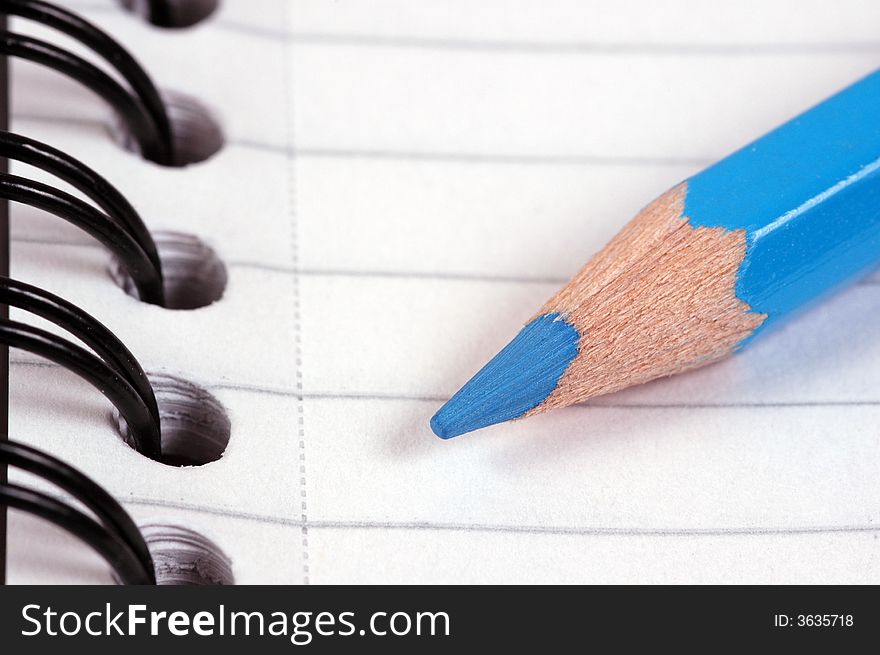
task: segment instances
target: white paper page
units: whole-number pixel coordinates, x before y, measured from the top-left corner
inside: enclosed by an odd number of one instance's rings
[[[161,85],[194,94],[214,108],[226,127],[227,147],[210,161],[184,170],[161,169],[124,153],[106,137],[107,109],[78,85],[31,65],[14,63],[13,128],[67,150],[104,173],[130,198],[151,228],[189,231],[212,243],[229,268],[228,293],[211,308],[177,313],[146,306],[124,295],[106,276],[107,254],[86,236],[50,217],[13,205],[13,274],[73,300],[112,328],[151,371],[167,371],[203,385],[225,405],[233,421],[229,449],[220,462],[178,470],[146,461],[118,440],[103,398],[79,380],[18,351],[12,354],[11,435],[67,458],[106,486],[141,520],[181,522],[212,538],[230,558],[237,582],[878,582],[877,552],[880,349],[875,326],[880,304],[877,274],[778,330],[725,363],[444,443],[431,434],[427,421],[445,399],[515,334],[520,325],[646,202],[682,179],[874,69],[879,51],[876,2],[842,2],[830,15],[824,3],[787,0],[735,3],[665,2],[303,2],[227,0],[215,20],[188,32],[158,32],[105,2],[69,3],[126,43]],[[12,525],[10,580],[46,579],[30,522],[17,541]]]

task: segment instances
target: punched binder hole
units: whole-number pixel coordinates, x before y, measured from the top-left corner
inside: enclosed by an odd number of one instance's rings
[[[162,265],[164,281],[165,309],[190,310],[207,306],[221,299],[224,293],[228,279],[226,267],[215,251],[196,236],[184,233],[165,231],[155,231],[153,235]],[[111,262],[109,273],[114,282],[130,296],[137,298],[138,294],[133,281],[119,261],[115,259]]]
[[[167,28],[183,28],[192,26],[211,16],[219,6],[219,0],[120,0],[120,4],[128,10],[139,15],[155,26]]]
[[[235,584],[230,560],[215,542],[190,529],[176,525],[157,522],[142,524],[139,527],[152,557],[158,585],[181,585],[196,586],[229,585]]]
[[[188,381],[166,374],[147,374],[157,401],[160,418],[162,455],[159,461],[166,465],[180,467],[199,466],[219,460],[223,455],[229,443],[231,431],[231,423],[222,404],[208,391]],[[131,443],[128,427],[118,413],[114,410],[115,423],[122,439],[127,443]]]
[[[172,138],[172,153],[170,166],[183,167],[207,160],[219,151],[224,146],[224,136],[221,126],[211,110],[195,98],[186,94],[169,90],[161,90],[162,97],[171,126]],[[122,121],[118,119],[112,125],[111,133],[113,138],[122,148],[139,154],[138,144]]]

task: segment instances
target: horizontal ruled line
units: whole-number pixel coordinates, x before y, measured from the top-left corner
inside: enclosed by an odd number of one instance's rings
[[[322,529],[437,531],[533,534],[538,535],[672,537],[716,537],[798,535],[845,533],[868,533],[880,531],[880,525],[870,524],[832,526],[741,526],[698,528],[672,528],[589,526],[533,525],[475,523],[460,523],[425,521],[356,521],[311,519],[304,521],[299,519],[232,510],[225,508],[131,496],[122,500],[125,504],[193,511],[229,518],[248,520],[266,524],[275,524]]]
[[[838,400],[710,403],[682,402],[650,403],[619,403],[597,400],[573,405],[573,409],[596,410],[602,409],[609,410],[706,410],[729,409],[787,409],[841,407],[880,407],[880,400],[867,400]],[[300,391],[292,388],[276,387],[251,383],[197,380],[209,390],[227,390],[304,399],[339,401],[376,401],[442,403],[448,400],[450,396],[437,394],[420,394],[369,392]],[[32,359],[10,358],[10,365],[37,368],[48,368],[57,369],[61,366],[51,362]]]
[[[710,56],[729,57],[744,56],[831,55],[867,54],[880,53],[880,41],[772,42],[735,42],[721,43],[675,42],[601,42],[585,39],[539,40],[393,34],[382,35],[350,33],[301,32],[225,19],[221,17],[207,24],[207,29],[216,29],[253,37],[264,40],[306,45],[464,51],[478,51],[492,53],[516,53],[554,55],[631,55]],[[123,10],[115,6],[84,2],[72,4],[77,10],[92,13],[119,13]]]
[[[303,268],[295,269],[289,266],[246,260],[227,260],[226,265],[233,268],[237,267],[286,275],[297,275],[309,277],[377,278],[439,280],[486,283],[521,284],[563,284],[569,280],[571,276],[532,276],[461,272],[348,269],[329,269]],[[14,234],[9,241],[57,247],[66,247],[102,249],[102,245],[96,241],[65,240],[42,237],[30,237]],[[880,286],[880,279],[868,278],[855,283],[854,286]]]
[[[619,42],[603,42],[584,40],[543,41],[395,35],[342,34],[292,32],[278,37],[290,40],[294,44],[307,45],[460,51],[477,51],[485,53],[516,53],[542,55],[654,55],[677,56],[754,57],[797,55],[836,55],[871,54],[880,52],[880,41],[807,43],[803,42],[779,43],[768,42],[746,43],[705,43],[669,42],[665,43]],[[244,26],[222,23],[226,30],[240,29]]]
[[[880,532],[880,525],[875,523],[835,525],[750,526],[720,526],[700,528],[670,527],[598,526],[542,525],[538,524],[521,525],[505,523],[423,521],[390,521],[315,519],[302,520],[297,518],[237,510],[224,507],[149,497],[116,495],[117,500],[126,505],[198,512],[214,516],[250,521],[262,524],[337,530],[390,530],[493,533],[599,537],[607,536],[631,537],[741,537],[797,535],[823,535],[839,533],[867,533]],[[50,497],[69,502],[72,498],[69,494],[49,492]]]
[[[571,166],[688,167],[705,166],[712,163],[718,157],[680,156],[634,156],[579,153],[492,153],[366,148],[303,147],[294,148],[285,145],[232,137],[226,141],[227,146],[278,154],[285,157],[324,159],[352,159],[473,164]],[[13,121],[18,120],[52,124],[72,125],[108,132],[109,127],[99,120],[61,116],[14,113],[11,117]]]
[[[610,155],[568,154],[537,154],[454,152],[407,150],[353,149],[322,147],[306,147],[293,150],[292,155],[298,157],[356,159],[376,159],[487,164],[563,165],[592,166],[600,165],[615,166],[705,166],[712,163],[715,159],[707,157],[665,157]]]

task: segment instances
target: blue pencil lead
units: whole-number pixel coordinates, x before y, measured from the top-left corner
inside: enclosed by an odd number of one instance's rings
[[[539,316],[523,328],[518,335],[451,398],[431,419],[431,428],[437,436],[447,439],[491,425],[518,418],[542,403],[555,389],[559,380],[577,354],[580,336],[577,330],[558,313]]]

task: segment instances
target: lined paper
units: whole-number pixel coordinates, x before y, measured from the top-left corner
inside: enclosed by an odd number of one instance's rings
[[[128,46],[162,86],[190,92],[214,108],[227,130],[227,147],[211,161],[183,170],[163,170],[120,151],[106,135],[107,109],[79,86],[29,63],[13,62],[13,129],[63,148],[104,173],[131,199],[151,228],[189,231],[212,243],[229,267],[225,298],[209,308],[183,313],[147,307],[121,293],[106,276],[108,254],[82,234],[36,211],[13,205],[13,274],[76,302],[116,331],[149,370],[173,373],[204,385],[225,405],[234,423],[229,449],[219,463],[179,470],[146,461],[117,439],[103,398],[75,377],[20,352],[13,352],[10,434],[72,461],[117,495],[137,519],[184,523],[211,537],[232,560],[237,582],[876,582],[879,490],[874,463],[880,450],[880,344],[873,319],[880,310],[880,277],[875,275],[775,331],[726,363],[445,443],[432,436],[426,422],[440,404],[514,334],[535,309],[653,196],[875,68],[879,47],[876,3],[844,1],[831,16],[822,3],[787,0],[719,6],[695,2],[409,2],[390,0],[369,3],[266,0],[226,4],[212,23],[175,33],[154,30],[107,2],[69,2]],[[62,536],[19,516],[10,541],[10,581],[107,579],[102,566]],[[69,568],[49,555],[73,550]],[[14,29],[49,36],[23,20]]]

